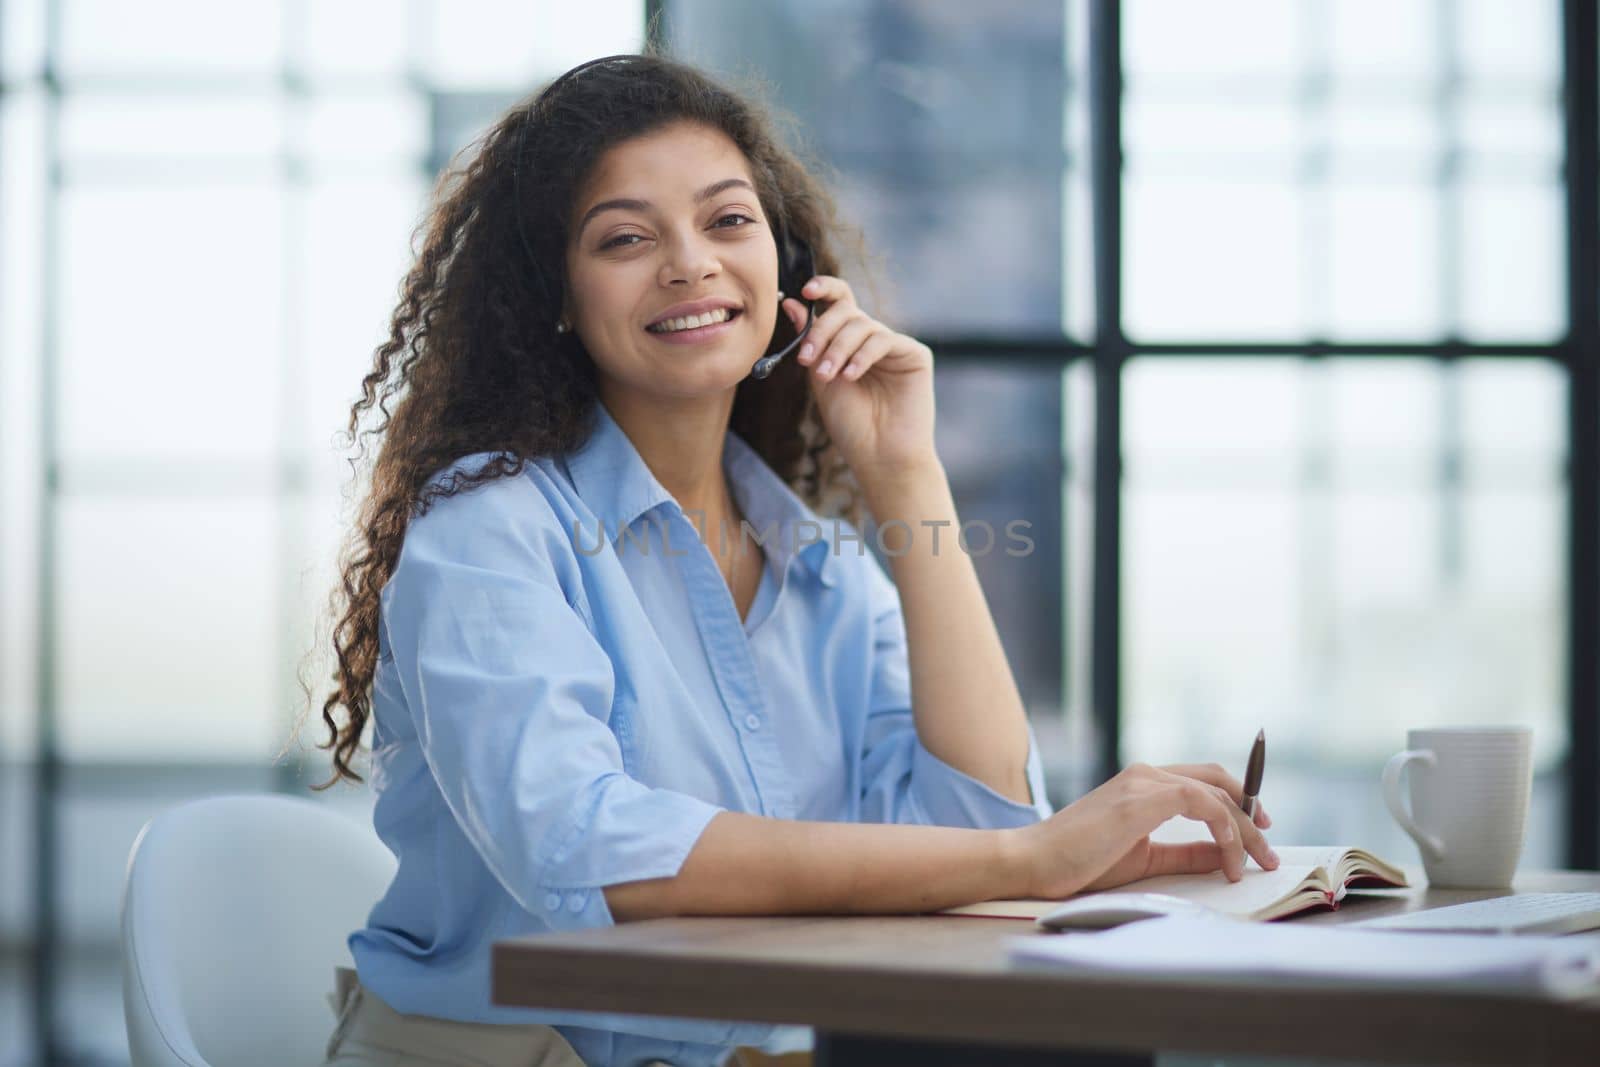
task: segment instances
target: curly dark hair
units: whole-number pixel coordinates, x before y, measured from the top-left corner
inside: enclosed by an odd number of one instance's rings
[[[841,274],[835,238],[850,235],[858,264],[865,266],[860,230],[842,224],[830,193],[777,135],[777,113],[758,84],[739,92],[652,47],[553,82],[513,107],[454,158],[438,180],[429,212],[413,235],[414,262],[402,284],[387,338],[377,349],[345,430],[356,487],[366,472],[366,438],[382,437],[369,481],[341,550],[327,617],[337,666],[320,714],[329,736],[316,747],[332,750],[333,776],[313,790],[363,778],[352,766],[371,712],[371,688],[377,664],[380,592],[393,573],[410,518],[425,513],[436,500],[521,471],[530,460],[575,450],[594,426],[598,371],[575,332],[559,334],[570,214],[589,174],[604,152],[622,142],[685,120],[721,130],[743,151],[767,217],[810,246],[817,274]],[[803,365],[787,358],[763,381],[747,378],[737,386],[729,424],[813,509],[861,523],[860,486],[833,447],[815,408]],[[300,668],[304,723],[315,701],[306,665],[325,646],[320,635]],[[497,454],[481,467],[435,479],[451,462],[480,451]],[[795,339],[789,317],[779,314],[769,352]],[[374,406],[383,416],[374,426],[360,428]],[[545,282],[533,277],[531,254]]]

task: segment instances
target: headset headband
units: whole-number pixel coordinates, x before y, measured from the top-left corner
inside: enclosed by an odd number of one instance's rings
[[[543,278],[543,272],[528,240],[522,209],[520,174],[525,151],[526,133],[536,111],[553,109],[558,90],[575,79],[577,75],[593,67],[618,61],[628,61],[645,58],[635,53],[621,53],[602,57],[584,62],[560,75],[546,87],[526,109],[519,129],[513,164],[513,196],[518,235],[533,268],[537,284],[543,293],[547,305],[551,300],[551,293]]]

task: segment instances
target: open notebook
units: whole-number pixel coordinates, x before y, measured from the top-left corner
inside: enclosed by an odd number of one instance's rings
[[[1203,875],[1177,875],[1148,878],[1117,888],[1117,893],[1157,893],[1182,898],[1239,918],[1269,921],[1312,909],[1336,909],[1348,889],[1406,887],[1409,883],[1402,870],[1362,849],[1336,846],[1277,847],[1280,864],[1276,871],[1265,871],[1248,858],[1242,879],[1232,884],[1221,871]],[[948,909],[940,914],[1037,920],[1060,905],[1060,900],[999,900]]]

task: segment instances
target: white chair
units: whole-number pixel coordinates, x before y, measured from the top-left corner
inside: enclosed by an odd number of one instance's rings
[[[123,896],[121,925],[124,1008],[133,1067],[278,1067],[320,1063],[335,1020],[326,1001],[337,965],[352,966],[345,938],[361,925],[392,879],[397,864],[371,828],[305,799],[273,795],[218,796],[187,803],[156,816],[142,829],[131,850]]]

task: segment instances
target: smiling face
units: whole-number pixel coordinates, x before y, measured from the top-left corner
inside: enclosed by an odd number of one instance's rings
[[[734,142],[719,130],[695,124],[679,123],[617,145],[605,153],[576,197],[566,256],[569,287],[566,316],[599,368],[602,393],[624,390],[671,398],[728,398],[769,344],[778,315],[776,241],[756,192],[747,160]],[[682,306],[705,302],[729,308],[727,322],[670,334],[648,328],[663,318],[683,315]]]

